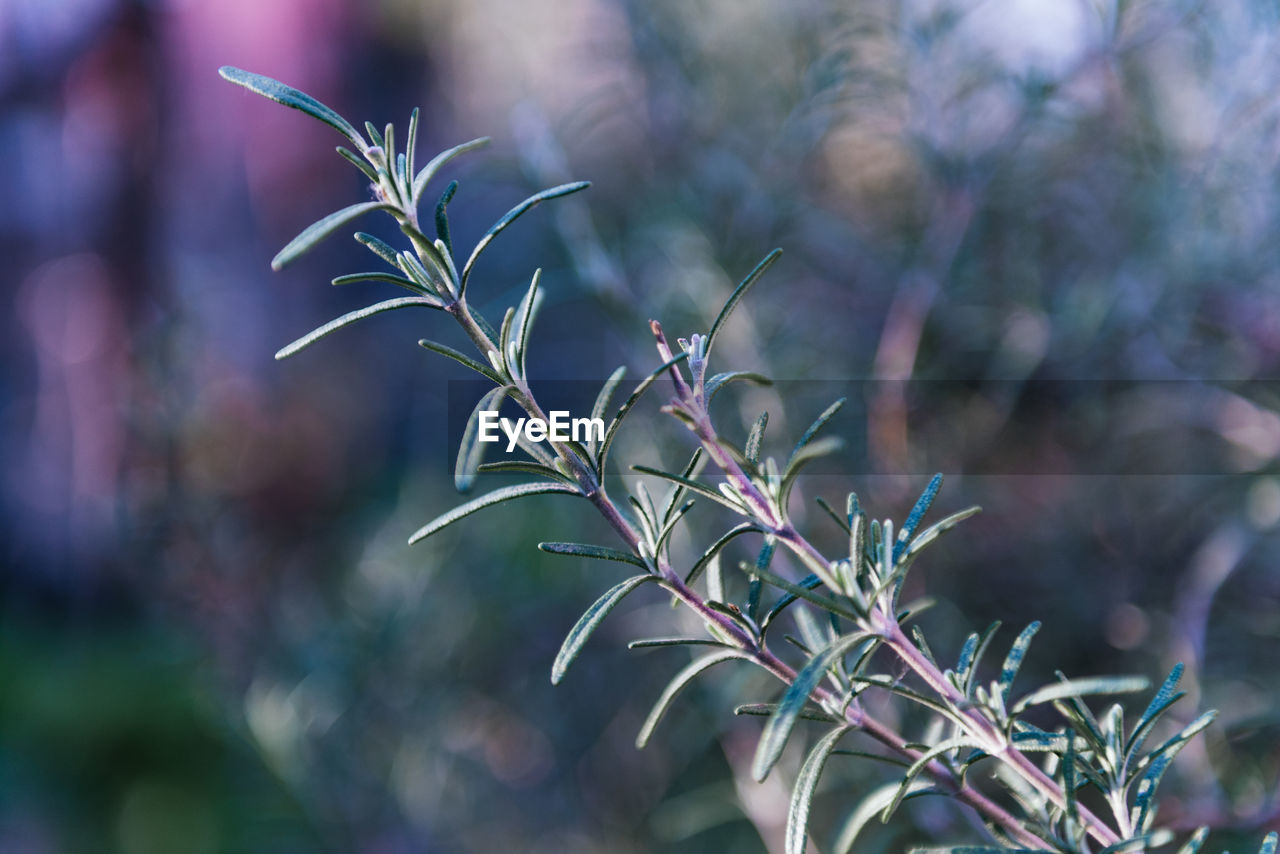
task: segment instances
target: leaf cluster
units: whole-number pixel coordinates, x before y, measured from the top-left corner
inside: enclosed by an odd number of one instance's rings
[[[794,783],[787,821],[786,851],[801,854],[807,845],[811,804],[825,771],[837,756],[876,760],[894,771],[891,779],[850,809],[833,850],[849,852],[871,819],[888,820],[905,800],[929,794],[947,795],[977,811],[989,831],[983,843],[935,849],[954,853],[1008,851],[1102,854],[1156,850],[1173,844],[1173,834],[1157,825],[1159,786],[1173,758],[1214,719],[1209,711],[1162,740],[1154,737],[1178,699],[1179,664],[1136,716],[1117,703],[1097,715],[1085,698],[1146,691],[1145,678],[1115,677],[1058,680],[1020,693],[1013,686],[1040,624],[1026,626],[1009,645],[998,670],[986,671],[1000,625],[969,635],[951,666],[934,653],[913,620],[929,603],[900,601],[907,575],[927,548],[978,509],[963,510],[923,527],[943,481],[936,475],[901,524],[868,518],[855,493],[846,497],[843,513],[818,500],[844,538],[843,554],[830,560],[797,531],[789,510],[794,487],[804,467],[839,448],[840,439],[821,435],[844,401],[837,401],[817,416],[781,461],[765,453],[768,413],[761,413],[739,445],[716,432],[707,409],[712,399],[733,382],[769,382],[747,370],[707,374],[712,350],[732,310],[780,256],[775,249],[743,280],[706,333],[691,335],[674,353],[656,322],[652,325],[661,362],[615,407],[626,370],[618,368],[599,390],[591,415],[608,421],[604,437],[587,443],[520,440],[524,458],[485,463],[478,437],[478,415],[510,399],[531,415],[542,416],[528,377],[526,355],[542,298],[540,270],[534,273],[524,297],[494,326],[466,300],[478,259],[502,232],[538,204],[585,189],[583,181],[539,191],[512,208],[489,228],[463,261],[456,255],[447,213],[459,185],[451,182],[433,205],[433,237],[420,226],[419,210],[428,185],[451,159],[486,144],[478,138],[442,152],[419,169],[415,157],[419,111],[411,113],[404,151],[397,150],[395,127],[365,124],[363,133],[316,99],[269,78],[226,66],[223,78],[325,123],[348,140],[336,150],[369,180],[373,198],[325,216],[298,235],[271,262],[279,270],[337,230],[376,210],[392,215],[409,244],[400,250],[364,232],[354,235],[384,266],[335,278],[334,285],[368,281],[393,284],[412,294],[379,302],[336,318],[281,349],[276,358],[291,356],[337,330],[375,314],[407,307],[428,307],[451,315],[476,347],[479,359],[429,339],[420,346],[458,362],[493,383],[472,414],[456,457],[455,486],[466,493],[482,471],[533,477],[472,499],[420,527],[409,539],[417,543],[492,505],[533,495],[564,494],[588,500],[616,531],[623,547],[543,541],[543,552],[627,565],[638,571],[601,594],[571,628],[552,665],[551,682],[560,683],[596,628],[629,594],[655,584],[699,616],[706,635],[637,639],[632,648],[707,648],[670,679],[636,737],[643,747],[682,690],[715,665],[734,660],[760,667],[784,683],[779,698],[740,705],[736,713],[766,718],[751,769],[758,780],[771,773],[801,720],[822,728]],[[698,445],[678,471],[636,465],[632,469],[664,485],[657,497],[642,478],[633,479],[624,501],[614,500],[606,487],[610,449],[627,416],[664,375],[676,390],[663,409],[688,426]],[[887,693],[924,720],[920,732],[908,738],[874,716],[863,701],[869,691]],[[689,566],[677,570],[670,539],[682,522],[706,545]],[[689,522],[699,501],[739,517],[715,537]],[[748,541],[756,557],[736,563],[745,585],[725,576],[724,557]],[[1196,854],[1208,834],[1203,827],[1181,846],[1178,854]],[[871,740],[866,749],[840,746],[856,732]],[[1275,833],[1262,844],[1262,854],[1276,854]],[[789,572],[794,560],[807,574]]]

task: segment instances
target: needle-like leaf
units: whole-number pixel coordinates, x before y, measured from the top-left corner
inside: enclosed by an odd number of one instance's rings
[[[225,79],[288,107],[299,110],[337,129],[362,151],[368,147],[354,127],[335,111],[312,97],[275,79],[230,66],[222,66],[218,73]]]
[[[464,291],[473,267],[481,254],[495,238],[513,222],[530,209],[543,201],[564,196],[584,189],[590,186],[590,182],[574,182],[545,190],[528,198],[510,210],[491,227],[476,245],[463,268],[461,276],[461,283]]]
[[[441,309],[442,305],[438,299],[423,297],[404,297],[385,301],[346,314],[314,330],[278,351],[274,356],[278,360],[289,357],[335,331],[370,316],[388,311],[409,307],[422,307]]]
[[[484,508],[516,498],[532,495],[561,493],[565,494],[582,495],[579,489],[565,484],[547,483],[532,483],[501,488],[464,504],[444,514],[416,531],[409,539],[410,546],[436,533],[451,524]]]
[[[711,653],[692,662],[679,672],[668,684],[651,710],[636,738],[636,746],[641,749],[646,746],[654,731],[675,698],[696,676],[712,666],[725,661],[745,658],[744,654],[737,650],[724,650]]]
[[[704,359],[709,359],[715,341],[722,327],[734,309],[746,293],[777,260],[782,254],[782,249],[774,249],[746,276],[730,296],[716,318],[708,334],[704,349],[705,355]]]
[[[380,209],[391,210],[390,206],[382,202],[371,201],[354,204],[330,214],[307,228],[282,249],[273,259],[271,263],[272,268],[278,271],[308,251],[334,231],[351,221],[367,213]]]
[[[569,632],[552,666],[551,681],[553,685],[558,685],[590,636],[610,612],[631,592],[644,583],[657,580],[657,576],[646,574],[631,577],[617,584],[600,597],[579,619]]]
[[[506,394],[511,390],[509,386],[499,386],[486,393],[477,404],[469,418],[460,445],[455,468],[455,488],[462,493],[468,492],[472,486],[483,456],[484,443],[480,441],[480,416],[485,412],[497,410]]]
[[[804,854],[807,843],[808,822],[811,804],[818,783],[827,761],[839,740],[849,731],[849,727],[839,727],[826,734],[810,752],[798,776],[794,786],[788,812],[785,839],[786,854]]]

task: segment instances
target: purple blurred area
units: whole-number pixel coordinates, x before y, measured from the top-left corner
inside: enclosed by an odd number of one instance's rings
[[[605,542],[605,527],[541,499],[409,549],[407,534],[453,504],[447,383],[463,374],[414,345],[425,336],[464,346],[440,317],[381,315],[280,363],[275,350],[336,315],[372,301],[372,283],[331,289],[333,276],[366,268],[368,253],[343,235],[277,275],[269,258],[310,221],[369,195],[330,129],[220,80],[221,64],[267,74],[308,92],[354,121],[405,124],[414,105],[423,109],[418,158],[485,134],[491,149],[450,164],[462,187],[450,207],[456,241],[467,246],[530,192],[568,180],[591,179],[591,191],[536,209],[502,237],[477,268],[475,300],[496,321],[541,266],[550,299],[533,340],[532,369],[549,380],[602,380],[621,362],[638,378],[655,365],[644,320],[655,316],[678,335],[706,327],[737,281],[774,245],[788,254],[728,325],[716,358],[785,379],[874,380],[846,428],[875,465],[867,477],[814,477],[800,497],[837,503],[854,487],[876,514],[901,516],[921,486],[919,438],[1000,436],[1001,474],[958,474],[943,503],[988,508],[914,583],[944,601],[927,627],[949,651],[983,620],[1046,621],[1030,669],[1155,674],[1185,659],[1194,705],[1224,708],[1217,731],[1187,756],[1164,809],[1175,823],[1218,822],[1224,846],[1275,820],[1280,762],[1280,541],[1280,399],[1280,239],[1280,55],[1274,4],[1178,2],[657,0],[381,0],[0,0],[0,251],[7,304],[0,370],[0,852],[617,852],[778,851],[787,798],[777,775],[761,788],[746,778],[756,728],[728,714],[735,701],[770,699],[775,687],[746,676],[693,692],[644,754],[631,744],[650,703],[683,660],[625,652],[626,640],[681,625],[660,600],[620,610],[558,690],[545,676],[565,629],[616,576],[534,550],[539,539]],[[1091,455],[1088,476],[1071,477],[1053,399],[1023,393],[1024,383],[1164,381],[1205,393],[1134,396],[1106,416],[1124,439]],[[763,406],[780,455],[826,402],[786,399],[786,383],[725,402],[725,434],[739,437]],[[926,805],[866,839],[867,854],[935,841],[967,827],[954,810]],[[623,436],[617,457],[676,467],[688,458],[687,434],[660,426]],[[974,393],[925,426],[898,387],[913,379],[973,385]],[[1125,474],[1142,447],[1176,447],[1214,463],[1195,474]],[[814,826],[832,826],[857,800],[820,798]],[[720,532],[708,527],[678,541],[688,558]],[[849,768],[844,781],[864,790],[880,772]],[[1079,391],[1072,417],[1102,405]],[[391,241],[390,222],[358,225]]]

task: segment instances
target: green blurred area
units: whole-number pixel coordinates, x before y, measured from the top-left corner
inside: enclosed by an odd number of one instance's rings
[[[728,393],[717,404],[722,431],[737,442],[762,408],[771,411],[769,453],[782,456],[834,391],[857,397],[834,425],[851,450],[802,484],[795,506],[823,548],[840,544],[812,503],[856,489],[874,516],[904,516],[942,447],[949,477],[939,512],[985,506],[920,565],[910,593],[942,600],[923,622],[934,650],[953,659],[968,632],[999,618],[1005,644],[1032,618],[1045,621],[1022,678],[1189,669],[1180,720],[1217,706],[1220,722],[1176,764],[1161,815],[1178,825],[1223,824],[1212,845],[1246,850],[1277,817],[1280,630],[1280,419],[1275,381],[1280,358],[1277,12],[1273,4],[713,0],[193,3],[61,0],[0,6],[0,154],[15,167],[0,173],[0,247],[14,286],[3,339],[4,571],[0,576],[0,852],[680,852],[777,850],[797,751],[764,786],[746,774],[760,722],[730,716],[736,702],[771,700],[777,686],[727,667],[688,691],[644,753],[632,741],[661,685],[688,660],[678,651],[627,652],[627,640],[694,628],[655,595],[627,600],[556,689],[547,674],[564,632],[619,571],[536,551],[540,539],[609,543],[606,526],[555,496],[495,509],[411,549],[406,536],[453,504],[450,385],[463,372],[414,346],[424,335],[464,346],[442,318],[382,315],[278,364],[275,349],[373,296],[326,282],[368,264],[364,249],[342,237],[275,277],[268,259],[307,222],[368,195],[326,128],[223,83],[215,68],[228,63],[287,80],[360,122],[403,121],[423,107],[420,158],[480,134],[495,138],[490,151],[456,162],[453,238],[466,246],[530,191],[571,179],[591,179],[592,190],[531,212],[484,256],[469,294],[494,321],[542,266],[548,300],[529,355],[534,379],[603,381],[618,363],[636,380],[657,364],[645,320],[658,317],[673,337],[706,328],[738,279],[775,245],[787,253],[725,327],[712,369],[756,369],[791,384]],[[859,854],[976,835],[954,805],[924,800],[859,843]],[[618,442],[615,459],[680,467],[690,452],[688,433],[663,421],[656,394]],[[814,809],[821,842],[886,770],[855,762],[834,766]],[[702,506],[674,542],[688,563],[727,520]],[[948,394],[918,406],[904,382],[940,383]],[[1082,451],[1067,426],[1110,437]],[[395,229],[371,220],[359,225],[390,240]]]

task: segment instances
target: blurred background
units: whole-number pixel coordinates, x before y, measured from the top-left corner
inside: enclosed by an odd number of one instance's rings
[[[550,497],[496,509],[411,549],[406,536],[453,503],[450,388],[463,374],[414,345],[423,335],[463,346],[439,315],[386,314],[278,364],[273,351],[331,317],[375,299],[376,284],[329,288],[330,277],[367,268],[365,251],[343,236],[276,276],[269,258],[308,222],[368,195],[358,173],[333,154],[333,131],[218,79],[228,63],[286,80],[356,121],[403,123],[421,105],[420,158],[478,135],[494,137],[490,150],[455,161],[454,240],[465,246],[534,189],[575,178],[595,182],[589,191],[529,213],[483,258],[470,292],[491,318],[516,299],[538,265],[549,297],[530,355],[535,378],[602,381],[618,363],[636,380],[656,364],[645,321],[657,316],[674,335],[706,328],[732,287],[773,246],[787,250],[720,339],[717,367],[759,370],[788,382],[719,401],[722,432],[739,440],[761,407],[771,411],[769,452],[781,455],[832,396],[852,397],[835,425],[850,451],[805,483],[795,511],[856,488],[873,515],[902,517],[934,466],[951,475],[939,511],[985,505],[917,570],[913,590],[942,600],[924,622],[934,650],[951,659],[968,630],[1003,619],[1002,647],[1032,618],[1045,621],[1023,678],[1189,668],[1179,719],[1220,707],[1219,723],[1173,767],[1161,817],[1178,827],[1214,822],[1219,851],[1276,827],[1280,745],[1280,263],[1280,54],[1275,3],[1112,0],[523,0],[223,0],[0,0],[0,244],[6,305],[0,349],[3,533],[0,573],[0,852],[777,852],[798,751],[762,786],[746,774],[760,722],[730,715],[735,702],[771,700],[775,686],[726,668],[687,693],[644,753],[632,741],[660,686],[688,660],[681,651],[626,652],[627,639],[662,634],[681,620],[659,597],[636,595],[607,622],[559,689],[546,678],[564,631],[620,571],[536,551],[539,539],[609,542],[603,526]],[[921,801],[858,844],[868,854],[975,835],[953,805]],[[662,424],[656,395],[624,436],[614,458],[681,466],[689,437]],[[885,771],[853,761],[835,767],[814,809],[821,842]],[[703,507],[677,550],[707,545],[725,520]],[[809,510],[818,541],[836,549],[839,532]]]

